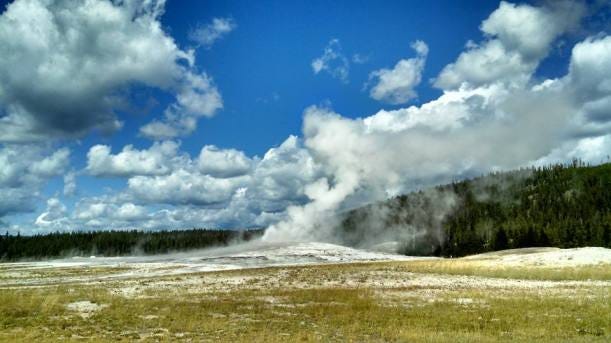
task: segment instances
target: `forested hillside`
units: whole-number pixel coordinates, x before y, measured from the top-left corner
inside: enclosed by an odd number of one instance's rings
[[[368,240],[368,235],[401,237],[401,251],[406,254],[458,256],[510,248],[541,246],[551,246],[565,248],[585,246],[600,246],[611,247],[611,164],[587,166],[577,160],[570,165],[556,165],[547,167],[492,174],[475,179],[457,182],[432,189],[400,196],[381,203],[368,206],[348,212],[338,229],[347,239],[346,244],[357,245]],[[377,222],[381,232],[372,231],[372,222]]]
[[[244,231],[193,229],[191,230],[148,232],[136,231],[106,231],[90,232],[56,233],[46,235],[26,236],[0,236],[0,260],[9,261],[23,259],[35,259],[72,256],[115,256],[133,254],[155,254],[217,246],[223,246],[237,240],[248,240],[262,235],[262,230],[250,230]]]

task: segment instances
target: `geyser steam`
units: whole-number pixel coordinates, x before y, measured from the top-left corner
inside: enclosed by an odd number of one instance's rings
[[[337,241],[333,228],[338,222],[337,213],[364,203],[384,199],[397,194],[462,177],[545,162],[567,144],[578,145],[584,122],[588,121],[588,104],[611,96],[611,88],[600,86],[609,80],[599,76],[611,71],[611,36],[589,38],[573,47],[569,71],[564,77],[541,81],[533,76],[540,61],[546,57],[554,41],[578,22],[584,11],[578,4],[549,7],[517,6],[504,3],[480,26],[487,37],[478,44],[470,44],[454,63],[447,66],[434,84],[444,91],[439,98],[422,105],[390,111],[382,110],[367,118],[349,119],[325,107],[312,106],[305,111],[303,128],[304,144],[317,163],[321,165],[325,176],[304,188],[310,200],[306,205],[290,207],[285,220],[269,227],[264,236],[264,240],[318,240]],[[438,217],[443,217],[452,207],[451,195],[438,197]],[[545,39],[532,41],[530,30],[546,27]],[[372,222],[369,233],[372,237],[390,232]],[[517,27],[507,17],[529,19],[530,27]],[[389,240],[409,240],[409,235],[400,234],[395,237],[382,236]],[[599,51],[596,64],[587,51]],[[419,228],[406,228],[408,232],[417,232]],[[463,69],[468,61],[471,69]],[[586,92],[594,87],[597,93]]]

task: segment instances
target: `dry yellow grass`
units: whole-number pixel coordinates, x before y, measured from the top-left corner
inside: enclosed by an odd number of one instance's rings
[[[402,270],[420,273],[434,273],[454,275],[466,275],[516,279],[541,280],[611,280],[611,266],[607,264],[594,265],[571,267],[552,267],[544,266],[540,267],[530,266],[521,267],[513,266],[493,265],[489,262],[484,260],[448,259],[440,259],[438,260],[415,261],[398,263]]]
[[[605,282],[546,282],[542,289],[536,278],[573,280],[583,278],[606,280],[607,268],[594,267],[586,272],[554,270],[490,270],[459,261],[415,261],[256,269],[183,275],[159,278],[97,282],[0,289],[0,341],[20,342],[73,341],[91,340],[96,341],[221,341],[244,342],[330,341],[378,342],[395,341],[437,342],[538,341],[604,342],[611,340],[611,287]],[[84,300],[102,306],[88,314],[69,309],[66,305]],[[473,275],[500,276],[502,280],[479,277],[473,280]],[[512,277],[528,278],[532,281],[517,282]],[[526,283],[526,287],[511,286]]]

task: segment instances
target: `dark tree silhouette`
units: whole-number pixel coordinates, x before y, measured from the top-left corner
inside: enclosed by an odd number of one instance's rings
[[[89,232],[55,233],[46,235],[24,236],[20,235],[14,236],[0,236],[0,260],[36,259],[79,255],[84,256],[94,255],[105,256],[113,256],[133,254],[155,254],[217,246],[224,246],[235,240],[249,240],[261,235],[263,230],[246,230],[242,231],[228,230],[217,230],[194,229],[190,230],[147,232],[137,231],[105,231]]]

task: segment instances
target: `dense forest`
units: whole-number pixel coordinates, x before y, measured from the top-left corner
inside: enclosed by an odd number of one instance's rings
[[[358,245],[371,239],[373,222],[377,226],[376,237],[400,237],[401,252],[408,254],[448,256],[459,256],[511,248],[546,246],[566,248],[585,246],[598,246],[611,247],[611,164],[588,166],[577,160],[569,165],[557,165],[493,174],[436,187],[432,189],[400,196],[348,212],[337,229],[346,239],[345,244]]]
[[[35,259],[74,256],[115,256],[133,254],[155,254],[217,246],[224,246],[234,241],[246,241],[262,235],[263,230],[248,230],[244,231],[193,229],[191,230],[148,232],[138,231],[109,231],[58,233],[31,236],[9,235],[0,236],[0,261],[11,261],[23,259]]]

